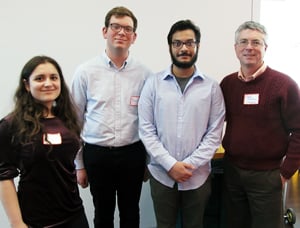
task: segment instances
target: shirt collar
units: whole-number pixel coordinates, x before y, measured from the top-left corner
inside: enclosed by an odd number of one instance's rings
[[[106,51],[103,52],[103,57],[105,61],[107,66],[112,67],[117,69],[117,68],[111,59],[110,59],[106,53]],[[122,69],[126,67],[130,61],[130,57],[128,55],[128,57],[124,62],[121,68],[119,69]]]
[[[177,77],[172,73],[172,64],[165,72],[163,79],[173,78]],[[198,78],[202,80],[203,80],[205,79],[205,75],[198,70],[196,66],[195,65],[195,70],[193,76],[192,74],[192,78]]]
[[[255,79],[263,73],[264,73],[265,69],[266,71],[267,65],[265,63],[265,61],[260,68],[250,76],[246,78],[243,74],[241,70],[241,68],[238,73],[238,78],[242,81],[247,82],[255,80]]]

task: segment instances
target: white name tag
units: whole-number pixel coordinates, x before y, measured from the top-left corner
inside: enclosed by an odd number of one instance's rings
[[[244,97],[244,105],[255,105],[259,104],[259,94],[245,94]]]
[[[138,105],[139,97],[140,96],[131,96],[130,101],[130,105],[133,106],[137,106]]]
[[[62,143],[62,140],[61,135],[62,134],[58,133],[53,134],[47,133],[43,135],[43,144],[46,145],[58,145]]]

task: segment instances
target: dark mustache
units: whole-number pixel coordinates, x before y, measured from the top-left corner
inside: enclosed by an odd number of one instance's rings
[[[182,54],[178,54],[177,57],[184,56],[192,56],[190,54],[186,53],[180,53]]]

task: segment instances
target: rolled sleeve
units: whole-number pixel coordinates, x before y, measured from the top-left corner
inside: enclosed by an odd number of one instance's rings
[[[19,173],[17,166],[17,162],[15,154],[15,150],[13,148],[11,144],[11,137],[9,124],[7,120],[3,119],[0,122],[0,149],[1,147],[0,154],[0,180],[4,180],[11,179],[15,178]]]

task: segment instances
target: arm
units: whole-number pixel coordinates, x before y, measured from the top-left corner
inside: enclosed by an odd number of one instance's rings
[[[154,76],[148,79],[144,87],[140,98],[138,107],[139,119],[139,131],[140,137],[152,159],[153,159],[163,167],[168,173],[171,178],[177,182],[183,182],[187,180],[192,176],[192,172],[193,166],[184,162],[180,162],[175,159],[163,145],[157,132],[156,123],[157,121],[154,115],[155,103],[155,83],[157,83]]]
[[[23,221],[20,208],[18,201],[15,185],[14,184],[13,179],[9,179],[11,180],[4,180],[0,181],[0,199],[2,202],[5,211],[7,215],[12,228],[26,228],[28,227]]]
[[[89,183],[88,185],[88,179],[86,171],[86,169],[84,168],[80,169],[76,169],[77,183],[83,188],[84,188],[88,187]]]
[[[144,144],[149,154],[164,167],[170,177],[177,182],[183,182],[189,179],[192,175],[192,170],[195,167],[190,164],[183,162],[176,161],[163,146],[158,137],[154,121],[154,118],[152,108],[150,99],[145,98],[147,92],[143,92],[145,93],[140,97],[139,110],[139,121],[140,127],[139,129],[140,137]],[[149,102],[147,106],[146,100]]]
[[[281,111],[283,118],[283,124],[286,128],[287,132],[290,133],[289,137],[289,141],[287,149],[285,158],[281,166],[281,175],[284,180],[288,180],[298,170],[300,166],[300,119],[300,95],[299,88],[294,82],[289,87],[285,89],[285,94],[282,99]]]
[[[151,157],[153,159],[157,162],[168,172],[175,164],[177,160],[169,154],[169,152],[165,149],[158,136],[155,121],[154,111],[155,101],[155,90],[156,76],[151,76],[146,82],[142,90],[140,97],[138,106],[139,124],[139,135],[148,153]]]
[[[10,130],[11,128],[10,122],[5,118],[0,121],[0,149],[1,147],[0,154],[0,200],[6,213],[12,228],[23,228],[27,227],[23,222],[20,208],[16,191],[15,185],[13,179],[19,174],[15,164],[16,160],[14,150],[11,145],[11,141],[12,135]]]
[[[78,112],[77,112],[79,120],[84,124],[84,115],[86,110],[87,96],[87,82],[86,80],[84,71],[81,70],[81,68],[78,68],[75,73],[73,77],[73,80],[71,86],[71,93],[77,108]]]
[[[78,110],[78,117],[80,121],[84,124],[84,114],[86,109],[87,97],[86,93],[87,89],[86,81],[85,81],[83,76],[84,74],[79,68],[75,72],[71,87],[71,90],[74,101],[77,106]],[[84,167],[83,157],[82,152],[83,154],[83,144],[77,153],[75,160],[77,182],[82,188],[86,188],[88,185],[88,180],[86,171]]]
[[[207,128],[205,133],[200,141],[198,146],[194,152],[183,161],[187,163],[192,164],[196,167],[199,167],[203,165],[209,163],[213,156],[221,144],[223,127],[224,126],[225,112],[225,105],[223,95],[221,89],[216,82],[212,88],[211,95],[211,102],[209,108]]]
[[[84,167],[83,161],[83,157],[82,152],[83,154],[83,144],[78,151],[75,160],[76,171],[77,183],[83,188],[89,187],[88,186],[88,179],[86,171]]]

